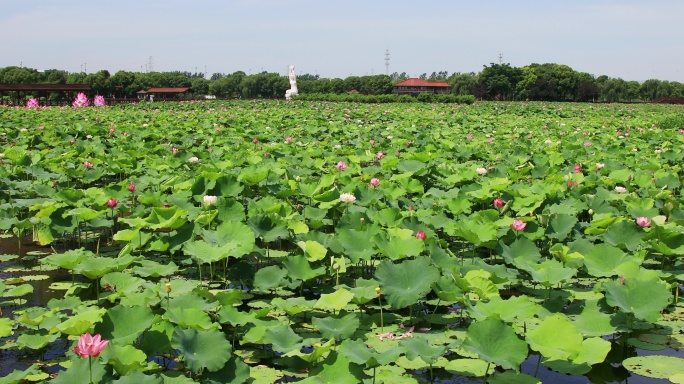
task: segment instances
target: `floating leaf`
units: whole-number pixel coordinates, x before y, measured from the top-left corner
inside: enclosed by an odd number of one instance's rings
[[[622,365],[628,370],[639,375],[652,378],[663,379],[667,379],[676,375],[684,375],[684,359],[678,357],[661,355],[651,355],[649,356],[637,356],[628,358],[622,361]]]
[[[316,303],[314,307],[318,309],[329,310],[333,310],[338,311],[345,307],[352,299],[354,295],[349,291],[343,288],[341,288],[331,294],[322,294],[318,301]]]
[[[312,323],[321,333],[326,339],[344,340],[348,338],[353,334],[354,334],[359,326],[360,322],[356,314],[350,313],[343,316],[341,315],[343,314],[321,318],[315,317],[312,319]]]

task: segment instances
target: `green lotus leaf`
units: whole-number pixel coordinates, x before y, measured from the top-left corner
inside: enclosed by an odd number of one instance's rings
[[[96,325],[95,332],[101,334],[103,339],[112,340],[112,343],[120,345],[133,344],[144,331],[150,327],[155,319],[155,315],[150,308],[141,306],[131,307],[122,305],[118,305],[108,309],[102,318],[102,322]]]
[[[426,363],[429,365],[433,365],[437,360],[439,358],[443,356],[447,349],[447,347],[443,345],[432,345],[427,339],[420,337],[413,337],[402,339],[399,344],[402,347],[406,349],[406,355],[409,360],[414,360],[419,357]]]
[[[4,337],[11,336],[13,333],[13,323],[11,319],[9,318],[0,318],[0,337]]]
[[[19,383],[23,380],[33,375],[38,375],[42,372],[40,369],[38,363],[33,364],[25,370],[20,370],[16,369],[11,372],[5,376],[0,378],[0,384],[14,384]]]
[[[444,367],[446,371],[453,375],[471,377],[483,377],[487,374],[490,367],[490,363],[479,359],[469,359],[465,358],[461,359],[450,360]]]
[[[464,298],[464,292],[455,282],[452,278],[445,276],[440,276],[438,280],[432,285],[432,289],[440,300],[447,302],[461,302]]]
[[[491,273],[484,270],[475,269],[467,272],[463,278],[456,276],[452,276],[458,286],[465,291],[476,293],[482,300],[487,300],[499,296],[499,290],[491,279],[492,277]]]
[[[137,274],[138,276],[145,277],[150,277],[155,278],[172,275],[178,271],[178,266],[172,261],[165,265],[151,260],[140,260],[137,262],[140,266],[134,266],[132,269],[133,273]]]
[[[312,240],[305,241],[301,241],[297,242],[297,246],[303,250],[309,262],[313,262],[318,261],[324,259],[327,253],[327,249],[322,245],[316,241]]]
[[[276,241],[278,238],[285,239],[289,238],[289,232],[286,226],[270,217],[270,215],[257,215],[251,217],[247,220],[247,224],[257,236],[262,237],[264,241],[269,242]]]
[[[355,287],[351,288],[347,287],[354,295],[352,302],[356,304],[365,304],[375,299],[377,295],[375,289],[379,287],[377,281],[373,280],[369,280],[361,278],[357,278],[354,283],[355,283]]]
[[[522,320],[534,317],[539,307],[536,303],[530,301],[527,296],[521,296],[517,297],[512,297],[508,300],[504,300],[498,297],[494,297],[488,302],[479,302],[475,305],[469,306],[469,312],[477,321],[482,321],[488,318],[498,318],[508,323],[515,321],[515,319]]]
[[[98,279],[108,273],[114,271],[121,271],[128,267],[133,262],[138,258],[130,255],[126,255],[118,258],[100,257],[91,257],[83,259],[74,269],[74,272],[82,274],[90,279]]]
[[[220,246],[213,245],[203,240],[195,240],[184,243],[183,251],[194,258],[201,263],[213,263],[225,259],[237,248],[238,242],[236,241],[231,241]]]
[[[36,333],[32,334],[24,333],[17,338],[16,343],[19,348],[28,348],[36,350],[41,349],[48,345],[49,343],[53,342],[58,338],[59,334],[48,334]]]
[[[666,255],[684,255],[684,233],[668,227],[660,225],[653,225],[648,233],[643,236],[643,240],[647,240],[649,245],[656,251]]]
[[[349,359],[352,362],[358,364],[363,364],[367,367],[373,367],[385,365],[395,362],[400,355],[406,352],[406,348],[396,346],[388,348],[381,353],[370,347],[360,340],[354,340],[346,339],[339,345],[339,352]]]
[[[41,260],[42,263],[52,265],[69,270],[73,270],[82,260],[86,258],[95,256],[95,254],[82,248],[81,249],[69,250],[63,253],[56,253],[46,257]]]
[[[112,366],[101,363],[99,358],[90,365],[88,358],[81,358],[72,353],[71,356],[71,365],[64,371],[59,372],[56,378],[50,381],[50,383],[65,384],[70,384],[83,382],[84,378],[88,378],[92,377],[92,382],[100,384],[109,383],[113,381]]]
[[[432,284],[436,282],[439,277],[439,272],[435,267],[431,265],[429,258],[420,258],[412,260],[405,260],[398,264],[385,260],[378,267],[376,271],[376,278],[378,279],[383,296],[387,298],[387,301],[393,308],[398,309],[415,304],[425,296],[430,291]],[[420,270],[420,274],[415,272]]]
[[[647,377],[661,379],[667,379],[676,375],[684,375],[684,359],[675,356],[657,355],[651,355],[647,356],[636,356],[625,359],[622,363],[625,368],[631,372]]]
[[[381,252],[392,260],[399,260],[407,257],[418,256],[423,251],[424,241],[413,236],[406,236],[406,234],[399,234],[394,236],[388,232],[381,232],[373,237],[373,241],[377,247]]]
[[[101,356],[103,360],[112,365],[117,374],[124,376],[133,371],[139,371],[144,369],[147,364],[147,355],[142,351],[130,345],[119,345],[110,343],[103,351]]]
[[[572,375],[583,375],[591,371],[591,366],[585,363],[576,364],[572,361],[564,360],[556,360],[550,359],[543,361],[543,365],[551,370],[565,374]]]
[[[312,269],[310,264],[306,257],[301,255],[287,257],[283,262],[283,264],[286,268],[288,272],[288,276],[293,280],[307,281],[325,273],[325,268],[323,267]]]
[[[661,318],[661,311],[667,307],[673,298],[667,285],[658,280],[641,280],[629,278],[631,279],[624,279],[624,285],[617,281],[609,281],[603,283],[603,287],[606,291],[606,300],[609,306],[619,307],[623,311],[627,313],[632,313],[637,319],[641,319],[653,323]]]
[[[77,217],[82,220],[89,221],[101,215],[106,214],[106,211],[96,211],[90,208],[76,208],[68,211],[66,214],[68,216],[73,216]]]
[[[286,353],[296,349],[300,349],[302,338],[293,331],[289,326],[280,324],[266,328],[263,338],[263,344],[272,344],[272,349],[277,352]]]
[[[524,262],[527,263],[537,263],[542,260],[541,254],[535,243],[525,237],[520,237],[509,247],[502,242],[498,243],[502,251],[502,255],[507,262],[516,265]]]
[[[584,257],[581,253],[577,252],[573,252],[570,248],[560,243],[557,243],[549,248],[549,252],[558,260],[563,263],[564,266],[574,267],[578,267],[582,265]]]
[[[203,240],[214,246],[225,248],[227,244],[236,244],[229,250],[229,256],[236,257],[240,257],[251,252],[255,243],[255,236],[250,227],[240,222],[227,221],[218,225],[215,231],[205,230],[201,232]]]
[[[199,309],[193,308],[171,307],[166,313],[165,318],[169,321],[183,328],[190,328],[200,330],[218,329],[218,324],[213,322],[207,313]]]
[[[259,269],[255,274],[254,279],[254,288],[266,292],[266,291],[280,287],[287,283],[286,277],[288,272],[286,270],[274,265],[275,266],[270,266]]]
[[[250,367],[237,357],[231,357],[220,370],[214,372],[210,372],[203,375],[207,384],[240,384],[249,382],[250,376]]]
[[[549,259],[537,264],[524,263],[523,265],[519,265],[519,268],[529,272],[534,281],[540,283],[546,287],[552,287],[564,281],[571,279],[578,271],[574,268],[567,268],[563,267],[562,263],[553,259]]]
[[[285,300],[279,297],[275,297],[271,302],[271,305],[280,310],[285,312],[290,316],[306,311],[313,309],[315,302],[314,300],[307,300],[303,297],[297,297],[289,298]]]
[[[577,316],[573,318],[573,323],[580,333],[585,336],[605,336],[610,335],[618,331],[618,327],[613,324],[615,317],[600,311],[597,300],[586,300],[581,313]]]
[[[182,358],[185,365],[195,373],[199,373],[205,368],[212,372],[220,370],[230,358],[231,350],[231,344],[226,340],[223,332],[215,329],[204,331],[200,331],[192,329],[184,329],[176,327],[172,336],[171,342],[171,346],[177,350]]]
[[[640,246],[643,232],[639,230],[636,224],[632,221],[620,220],[610,225],[606,231],[602,235],[604,241],[609,244],[620,248],[624,248],[632,251],[636,249]]]
[[[146,219],[145,217],[146,226],[151,229],[161,229],[166,228],[177,229],[187,222],[187,212],[177,207],[171,207],[167,208],[156,207],[151,210],[150,214]]]
[[[335,346],[335,339],[331,339],[326,342],[322,344],[318,343],[314,343],[312,347],[312,351],[309,353],[302,352],[302,349],[294,349],[287,353],[282,356],[289,357],[293,357],[295,356],[306,362],[311,363],[315,363],[328,354],[331,349]],[[305,344],[301,343],[300,345]]]
[[[337,239],[344,248],[346,255],[351,259],[352,263],[357,263],[362,260],[370,260],[371,256],[377,252],[375,244],[372,240],[375,235],[380,232],[380,227],[372,225],[364,227],[361,229],[341,228],[336,231],[336,235]]]
[[[149,356],[155,355],[171,349],[171,339],[175,328],[173,324],[165,320],[158,321],[160,322],[153,323],[151,327],[143,332],[141,341],[137,346]]]
[[[570,233],[578,221],[576,216],[567,214],[557,214],[551,219],[550,224],[546,231],[547,237],[559,240],[560,241],[564,240]]]
[[[106,287],[117,292],[123,292],[129,294],[136,292],[144,288],[147,283],[146,280],[134,276],[129,273],[119,272],[110,272],[103,276],[100,281],[101,287]]]
[[[50,328],[50,333],[60,332],[73,336],[79,336],[91,330],[94,324],[100,322],[106,311],[104,308],[91,308],[84,311],[79,311],[77,314],[70,317],[66,320]]]
[[[583,340],[582,344],[582,348],[580,352],[573,361],[574,364],[586,364],[590,366],[596,364],[603,362],[611,349],[611,344],[610,342],[599,337],[594,337]]]
[[[596,277],[607,277],[617,275],[616,268],[622,264],[629,261],[635,260],[633,257],[628,255],[618,248],[614,246],[605,243],[594,246],[585,256],[584,263],[590,275]]]
[[[311,370],[310,377],[299,382],[303,384],[356,384],[362,381],[363,375],[362,367],[349,361],[345,356],[332,351],[321,363]]]
[[[448,222],[443,229],[450,235],[460,237],[477,246],[481,246],[488,242],[495,241],[498,237],[498,229],[494,222],[484,218],[484,216],[474,217],[476,216],[470,216],[469,218],[462,220]]]
[[[521,363],[527,358],[528,352],[528,347],[527,343],[518,337],[513,328],[503,323],[501,320],[490,318],[483,321],[478,321],[471,324],[466,331],[466,337],[462,344],[462,348],[468,352],[476,353],[480,359],[504,368],[519,371]]]
[[[26,283],[27,284],[22,284],[14,287],[5,291],[2,296],[3,297],[20,297],[34,292],[34,288],[33,285]]]
[[[564,314],[557,314],[546,318],[535,329],[528,331],[525,337],[530,346],[530,348],[541,353],[545,357],[556,360],[573,360],[581,352],[583,339],[581,335],[569,319]]]
[[[328,294],[322,294],[316,303],[314,308],[325,310],[330,310],[339,311],[347,305],[351,301],[353,297],[353,293],[343,288],[338,288],[334,293]]]
[[[360,322],[356,314],[352,313],[342,316],[342,312],[338,315],[321,318],[317,317],[313,317],[312,322],[313,326],[317,328],[325,338],[329,339],[342,340],[349,338],[353,334],[354,334],[359,326]]]

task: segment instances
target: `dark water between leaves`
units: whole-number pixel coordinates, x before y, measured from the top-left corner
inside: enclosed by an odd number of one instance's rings
[[[52,298],[59,299],[63,297],[64,291],[49,289],[52,283],[72,279],[68,271],[56,269],[47,269],[36,262],[39,258],[52,253],[52,248],[36,246],[29,236],[22,240],[21,249],[16,238],[0,238],[0,256],[14,255],[19,256],[6,261],[0,260],[0,277],[4,279],[23,278],[35,288],[32,293],[23,297],[19,300],[11,300],[0,298],[1,317],[11,317],[13,311],[34,306],[45,306]],[[667,384],[670,380],[646,378],[629,372],[619,363],[630,356],[664,355],[684,358],[684,349],[677,350],[672,348],[656,351],[651,351],[627,346],[618,339],[614,340],[607,339],[614,345],[605,362],[593,366],[591,371],[585,375],[570,375],[558,373],[540,365],[536,376],[544,383],[565,384],[603,383],[608,384]],[[42,351],[38,352],[29,349],[19,350],[15,348],[9,349],[0,349],[0,378],[17,369],[24,370],[37,361],[46,361],[63,356],[71,343],[63,339],[58,339]],[[436,370],[435,384],[482,384],[482,379],[449,375],[443,371]],[[539,356],[532,353],[522,365],[522,373],[534,375]],[[415,371],[416,377],[421,382],[429,382],[429,373],[425,371]],[[12,340],[11,336],[0,341]],[[297,381],[289,378],[288,382]],[[58,369],[52,368],[49,373]]]

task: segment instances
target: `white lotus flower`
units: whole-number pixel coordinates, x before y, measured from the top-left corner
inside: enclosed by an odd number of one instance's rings
[[[344,193],[340,195],[340,199],[342,202],[349,203],[354,203],[356,200],[355,196],[353,194],[349,193]]]
[[[208,205],[212,205],[216,203],[218,198],[216,197],[218,196],[206,195],[203,198],[203,200],[204,204]]]

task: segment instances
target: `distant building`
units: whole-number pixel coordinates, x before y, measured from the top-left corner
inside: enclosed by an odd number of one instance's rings
[[[405,94],[415,96],[421,93],[446,94],[451,94],[451,87],[449,83],[445,82],[431,82],[416,78],[411,78],[393,85],[393,93],[402,95]]]
[[[150,88],[146,90],[146,94],[143,94],[143,98],[146,98],[152,100],[177,100],[181,99],[183,95],[187,93],[191,89],[186,87],[181,88]],[[140,92],[138,92],[139,96],[140,99]]]

